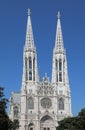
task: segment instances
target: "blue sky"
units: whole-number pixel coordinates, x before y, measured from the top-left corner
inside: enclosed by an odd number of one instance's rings
[[[38,60],[38,64],[40,76],[41,80],[45,73],[47,73],[51,80],[52,62],[52,55],[55,42],[55,37],[57,18],[57,12],[60,11],[61,13],[61,20],[63,36],[64,41],[64,45],[66,49],[69,76],[71,92],[72,100],[72,109],[73,115],[77,115],[77,114],[81,109],[85,107],[85,0],[53,0],[21,0],[4,0],[0,2],[0,85],[4,87],[5,89],[5,94],[8,100],[12,91],[19,91],[21,87],[22,76],[23,58],[23,49],[25,41],[26,28],[27,20],[27,11],[29,7],[31,10],[31,17],[34,36],[35,43],[37,50]]]

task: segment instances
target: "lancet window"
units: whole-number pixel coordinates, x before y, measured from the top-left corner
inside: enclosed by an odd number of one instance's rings
[[[29,71],[29,80],[32,80],[32,71]]]
[[[62,82],[62,74],[63,73],[59,72],[59,81]]]
[[[35,57],[33,60],[33,81],[35,81]]]
[[[59,59],[59,81],[62,82],[62,61],[63,60]]]
[[[28,109],[34,109],[34,101],[32,97],[29,97],[28,102]]]
[[[59,61],[59,71],[62,71],[62,62],[60,58]]]
[[[58,70],[58,61],[56,59],[56,70]]]
[[[58,102],[59,111],[60,110],[64,110],[64,102],[63,98],[60,98]]]
[[[18,118],[19,110],[17,106],[15,106],[14,109],[14,118]]]
[[[32,59],[33,58],[29,57],[29,80],[32,80]]]
[[[29,59],[29,69],[32,69],[32,60],[30,56]]]
[[[26,75],[26,80],[28,80],[28,76],[27,65],[27,58],[25,58],[25,63]]]
[[[58,83],[58,61],[56,59],[56,80]]]

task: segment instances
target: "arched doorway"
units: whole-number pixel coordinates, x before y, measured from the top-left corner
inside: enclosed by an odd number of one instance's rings
[[[40,130],[54,130],[54,122],[52,118],[48,115],[47,115],[43,117],[40,122]]]
[[[31,122],[28,126],[28,130],[34,130],[34,124],[32,123]]]

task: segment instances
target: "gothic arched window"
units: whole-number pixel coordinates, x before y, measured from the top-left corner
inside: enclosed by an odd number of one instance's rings
[[[15,106],[14,109],[14,118],[18,118],[19,112],[19,110],[17,106]]]
[[[29,80],[32,80],[32,71],[30,71],[29,74]]]
[[[34,56],[33,63],[33,81],[35,81],[35,58]]]
[[[29,69],[32,69],[32,60],[30,56],[29,59]]]
[[[59,111],[60,110],[64,110],[64,102],[63,98],[60,98],[58,102]]]
[[[29,80],[32,80],[32,59],[33,58],[29,57]]]
[[[60,58],[59,60],[59,71],[63,70],[62,69],[62,63]]]
[[[32,97],[29,97],[28,102],[28,109],[34,109],[34,101]]]
[[[56,59],[56,70],[58,70],[58,61]]]
[[[58,62],[56,58],[56,80],[58,83]]]
[[[62,74],[63,73],[59,72],[59,81],[62,82]]]
[[[27,71],[28,73],[27,62],[27,58],[25,58],[25,63],[26,75],[26,80],[28,80],[28,74]]]

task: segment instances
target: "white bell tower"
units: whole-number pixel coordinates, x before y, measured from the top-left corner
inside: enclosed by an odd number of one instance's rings
[[[34,44],[34,40],[32,28],[30,13],[30,9],[28,9],[28,17],[27,24],[26,37],[24,49],[23,56],[23,69],[22,80],[21,95],[21,100],[20,104],[21,108],[20,119],[20,130],[24,130],[26,128],[27,130],[28,124],[31,122],[28,122],[32,119],[29,118],[30,113],[32,112],[34,114],[36,110],[34,108],[34,93],[36,96],[37,90],[36,92],[37,88],[37,85],[39,82],[38,70],[37,63],[37,58],[36,49]],[[30,104],[32,105],[27,105]],[[36,106],[38,106],[37,104]]]
[[[30,16],[31,12],[30,14],[30,9],[28,9],[28,19],[27,24],[26,39],[24,48],[23,59],[23,69],[22,84],[22,90],[26,84],[27,86],[31,85],[32,86],[38,82],[39,82],[38,69],[37,64],[37,60],[36,47],[35,49],[33,34],[31,20]]]
[[[71,98],[70,89],[68,76],[67,61],[66,56],[66,52],[64,46],[62,32],[60,18],[60,12],[58,12],[58,16],[57,27],[56,31],[55,46],[53,52],[53,56],[52,71],[52,83],[54,87],[55,85],[55,89],[57,92],[57,97],[58,95],[57,102],[59,104],[57,109],[59,110],[57,110],[60,118],[62,112],[63,117],[65,114],[66,116],[70,116],[72,115],[71,112]]]
[[[52,75],[52,83],[59,84],[68,84],[69,83],[68,78],[67,64],[66,53],[64,48],[63,39],[61,26],[60,17],[60,12],[58,12],[58,17],[57,26],[56,33],[55,46],[53,52],[53,60]]]

